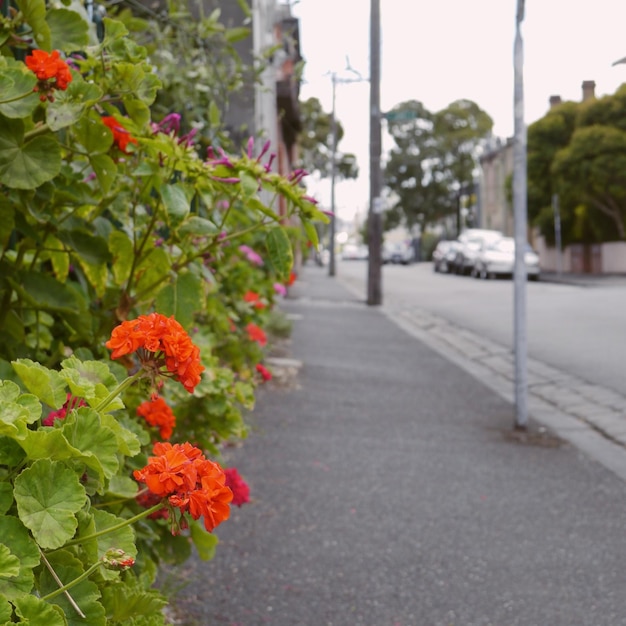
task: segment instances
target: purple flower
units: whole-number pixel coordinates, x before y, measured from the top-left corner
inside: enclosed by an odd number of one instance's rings
[[[250,262],[256,265],[261,266],[264,264],[263,260],[260,255],[259,255],[247,245],[240,245],[239,249],[246,257]]]
[[[169,135],[172,131],[176,134],[179,132],[180,128],[181,115],[177,113],[171,113],[165,116],[161,122],[152,125],[153,133],[161,132]]]
[[[250,136],[247,143],[247,152],[248,158],[252,158],[254,146],[254,140],[253,136]]]
[[[275,153],[271,153],[270,157],[266,165],[265,166],[265,171],[268,172],[270,171],[273,163],[277,155]]]
[[[193,145],[193,141],[198,131],[198,128],[193,128],[191,131],[178,139],[178,144],[182,144],[186,147],[189,147]]]

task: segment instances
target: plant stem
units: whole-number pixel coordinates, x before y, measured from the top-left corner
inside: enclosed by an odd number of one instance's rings
[[[87,536],[76,538],[64,544],[63,548],[87,542],[130,525],[138,521],[163,508],[163,503],[159,501],[159,503],[130,518],[124,520],[119,523]]]
[[[83,580],[87,578],[100,567],[102,563],[98,561],[91,566],[84,572],[72,581],[64,585],[52,592],[40,598],[43,600],[49,600],[64,592],[68,596],[73,607],[79,612],[80,616],[84,618],[86,617],[75,602],[71,598],[67,592],[67,590],[81,582]],[[50,565],[44,556],[45,563],[51,572],[57,583],[61,585],[61,582],[53,571]]]
[[[95,410],[99,412],[103,412],[115,398],[119,395],[129,387],[137,380],[143,375],[143,370],[141,369],[131,376],[126,379],[115,388],[95,409]]]

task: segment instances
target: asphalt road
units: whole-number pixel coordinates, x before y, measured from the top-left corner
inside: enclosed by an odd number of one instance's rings
[[[586,280],[577,285],[548,282],[528,282],[527,287],[527,323],[528,355],[552,366],[595,384],[604,386],[626,395],[626,278],[610,280]],[[514,302],[513,281],[504,279],[485,281],[461,276],[433,273],[431,263],[421,263],[408,266],[386,265],[382,268],[383,299],[385,304],[397,308],[418,308],[431,312],[510,348],[514,346]],[[366,298],[367,261],[340,261],[337,265],[337,278],[348,283]]]

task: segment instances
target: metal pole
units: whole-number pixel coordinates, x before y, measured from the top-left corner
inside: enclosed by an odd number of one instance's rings
[[[562,273],[562,252],[561,229],[560,211],[559,202],[559,194],[553,194],[552,198],[552,202],[554,214],[555,240],[555,246],[557,254],[557,273],[560,277]]]
[[[380,100],[380,0],[371,0],[370,35],[370,201],[368,227],[369,237],[368,282],[367,305],[382,305],[382,260],[381,255],[382,233],[382,207],[381,192],[382,188],[381,155],[381,123]]]
[[[527,148],[526,129],[524,120],[523,65],[523,43],[521,33],[521,23],[524,18],[524,0],[517,0],[516,30],[514,48],[514,103],[515,131],[514,154],[513,195],[515,234],[514,305],[515,360],[515,399],[516,411],[515,428],[525,430],[528,424],[527,392],[528,394],[527,367],[526,302],[527,273],[524,258],[525,249],[527,244],[527,171],[526,152]]]
[[[336,274],[336,253],[335,248],[336,228],[335,205],[335,190],[336,168],[337,135],[336,112],[336,74],[333,72],[331,76],[332,86],[332,102],[331,125],[332,148],[331,155],[331,200],[330,233],[329,237],[330,241],[329,276],[333,278]]]

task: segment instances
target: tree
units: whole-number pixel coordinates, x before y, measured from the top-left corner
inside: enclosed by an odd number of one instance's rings
[[[479,143],[490,131],[493,124],[492,119],[473,102],[468,100],[459,100],[452,103],[444,110],[434,113],[429,112],[420,101],[411,100],[398,105],[392,110],[395,114],[388,123],[388,129],[397,145],[390,152],[385,171],[387,185],[397,199],[387,216],[386,226],[402,222],[409,226],[420,224],[423,228],[459,211],[461,198],[473,180]]]
[[[554,242],[554,218],[552,206],[552,195],[558,193],[563,243],[580,242],[585,243],[607,241],[626,238],[626,178],[624,174],[626,162],[626,86],[622,86],[616,93],[596,100],[580,103],[562,103],[528,128],[528,199],[529,217],[547,241]]]
[[[312,174],[316,173],[321,178],[331,177],[332,161],[332,114],[324,111],[320,102],[317,98],[311,98],[299,104],[303,127],[299,137],[299,142],[302,167]],[[335,160],[335,172],[337,177],[341,179],[355,179],[358,175],[358,167],[355,155],[336,151]],[[340,122],[336,120],[336,145],[338,146],[344,135],[344,131]]]

